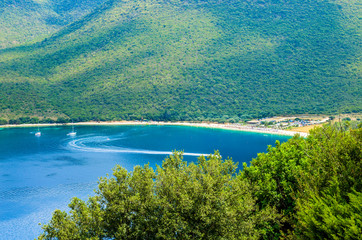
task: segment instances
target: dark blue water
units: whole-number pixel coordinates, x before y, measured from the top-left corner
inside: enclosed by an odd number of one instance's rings
[[[197,154],[209,154],[219,149],[224,158],[232,157],[235,162],[248,162],[260,152],[265,152],[268,145],[273,145],[276,140],[285,141],[290,137],[263,134],[191,127],[165,126],[80,126],[76,128],[77,137],[70,137],[66,134],[71,131],[71,127],[44,127],[40,129],[42,133],[41,137],[34,136],[37,128],[24,128],[0,129],[0,239],[34,239],[42,231],[38,223],[46,223],[55,209],[66,210],[70,199],[75,196],[85,199],[92,194],[96,187],[98,178],[112,173],[112,169],[117,163],[131,171],[135,165],[143,165],[149,162],[152,167],[161,164],[163,159],[173,150],[184,150],[186,161],[197,161]]]

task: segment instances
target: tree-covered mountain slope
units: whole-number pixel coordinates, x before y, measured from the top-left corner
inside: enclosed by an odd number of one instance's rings
[[[333,0],[258,0],[254,1],[238,0],[181,1],[177,0],[110,0],[80,20],[69,25],[50,37],[32,45],[0,50],[0,109],[2,117],[11,118],[18,116],[67,116],[76,120],[147,119],[180,120],[230,118],[234,119],[277,114],[310,113],[326,113],[362,110],[361,54],[361,1]]]
[[[37,40],[41,40],[46,36],[51,34],[68,24],[91,12],[95,8],[106,0],[0,0],[0,49],[17,45]]]

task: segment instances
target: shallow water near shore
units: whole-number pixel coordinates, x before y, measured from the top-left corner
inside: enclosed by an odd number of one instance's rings
[[[130,171],[137,165],[143,165],[149,163],[151,167],[162,164],[162,160],[174,150],[183,150],[187,161],[197,161],[197,157],[201,154],[209,154],[218,149],[224,158],[230,157],[241,166],[242,162],[248,162],[260,152],[265,152],[268,145],[274,145],[276,140],[285,141],[291,137],[284,136],[205,128],[178,126],[76,126],[77,136],[71,137],[66,135],[72,130],[70,126],[62,126],[60,127],[41,127],[41,137],[35,137],[36,128],[5,128],[0,130],[0,239],[35,239],[39,234],[42,228],[37,223],[47,223],[55,209],[67,210],[67,205],[72,197],[76,196],[85,200],[89,196],[94,194],[93,190],[97,187],[98,178],[112,173],[112,168],[118,164]]]

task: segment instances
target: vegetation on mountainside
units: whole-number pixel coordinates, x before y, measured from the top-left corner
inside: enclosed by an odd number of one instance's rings
[[[38,239],[277,239],[282,238],[299,239],[360,239],[362,231],[362,128],[351,130],[343,129],[349,125],[343,127],[329,126],[315,129],[307,139],[295,137],[282,144],[277,143],[276,147],[269,147],[267,153],[262,153],[240,172],[236,174],[236,165],[229,159],[223,160],[218,152],[207,157],[199,157],[198,163],[187,163],[182,160],[182,153],[176,152],[165,160],[155,171],[147,165],[143,167],[138,166],[130,173],[120,166],[115,167],[112,177],[101,178],[95,197],[90,197],[87,203],[75,197],[70,204],[70,213],[56,210],[49,224],[43,226],[44,233]]]
[[[360,8],[357,1],[309,1],[305,0],[293,1],[254,1],[236,0],[214,1],[144,0],[132,1],[110,0],[82,19],[69,25],[50,37],[32,45],[0,50],[0,118],[11,119],[27,116],[70,118],[74,121],[151,119],[156,120],[205,120],[232,119],[236,120],[280,114],[354,112],[360,112],[362,107],[361,56]]]
[[[105,0],[4,0],[0,2],[0,49],[10,47],[24,43],[37,40],[41,40],[68,24],[77,20],[82,16],[90,12]]]

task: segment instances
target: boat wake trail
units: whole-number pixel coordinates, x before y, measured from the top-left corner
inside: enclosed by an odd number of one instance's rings
[[[122,138],[112,138],[101,136],[94,136],[92,137],[88,137],[76,139],[69,142],[67,146],[68,149],[78,151],[93,152],[116,153],[129,153],[140,154],[163,155],[169,155],[173,153],[170,151],[161,151],[153,150],[135,149],[125,148],[107,145],[113,141],[121,139]],[[183,156],[196,156],[207,155],[200,153],[192,153],[184,152]]]

